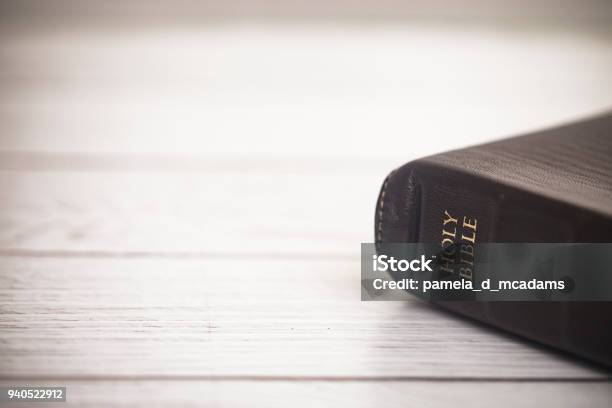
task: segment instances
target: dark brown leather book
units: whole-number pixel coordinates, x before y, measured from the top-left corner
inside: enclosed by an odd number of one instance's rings
[[[475,235],[465,237],[478,243],[495,242],[547,242],[612,243],[612,113],[580,122],[517,137],[431,156],[411,162],[391,172],[384,182],[378,199],[375,220],[376,242],[412,242],[441,243],[445,210],[455,218],[478,224]],[[442,307],[507,331],[612,367],[612,302],[508,302],[436,301]],[[600,273],[612,273],[611,268]]]

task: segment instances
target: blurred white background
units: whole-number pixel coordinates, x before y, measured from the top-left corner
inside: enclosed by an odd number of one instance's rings
[[[176,1],[78,2],[65,0],[12,2],[1,5],[0,80],[3,91],[0,97],[0,150],[180,154],[219,158],[366,157],[395,156],[394,165],[419,156],[543,127],[606,110],[612,106],[612,3],[605,1],[411,1],[326,1],[304,2],[242,1],[206,2]]]

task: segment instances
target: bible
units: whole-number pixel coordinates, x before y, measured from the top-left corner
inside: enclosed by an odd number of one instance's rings
[[[529,134],[439,154],[412,161],[391,172],[383,182],[375,211],[375,239],[377,243],[426,243],[451,244],[462,249],[467,260],[463,266],[440,265],[462,278],[471,279],[470,259],[479,255],[468,250],[473,243],[612,243],[612,114],[605,114],[585,120]],[[607,366],[612,366],[612,302],[522,302],[446,301],[436,300],[436,305],[503,330]],[[612,273],[611,266],[600,273]]]

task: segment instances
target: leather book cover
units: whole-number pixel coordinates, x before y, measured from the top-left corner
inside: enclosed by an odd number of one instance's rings
[[[525,135],[435,155],[410,162],[391,172],[384,182],[378,199],[375,217],[375,238],[377,243],[396,242],[441,242],[445,217],[464,218],[478,224],[477,233],[464,238],[478,242],[608,243],[612,241],[612,113],[579,122]],[[435,301],[437,305],[504,330],[612,367],[612,302],[509,302]]]

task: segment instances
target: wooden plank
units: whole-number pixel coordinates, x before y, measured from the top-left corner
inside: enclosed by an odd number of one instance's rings
[[[612,399],[612,388],[609,383],[565,382],[561,383],[547,382],[530,383],[514,382],[399,382],[395,381],[381,382],[269,381],[194,381],[79,381],[29,382],[28,385],[67,386],[67,402],[61,407],[124,407],[178,406],[185,407],[220,406],[270,407],[285,407],[289,404],[294,407],[336,407],[340,406],[371,407],[384,403],[385,407],[419,406],[424,407],[447,407],[456,405],[457,401],[469,401],[470,407],[529,407],[538,408],[542,406],[608,408]],[[8,407],[23,407],[23,403],[2,405]],[[36,406],[58,406],[58,403],[41,404],[37,402]],[[9,386],[15,383],[3,381],[0,386]]]
[[[0,190],[3,194],[0,216],[0,249],[37,250],[47,251],[150,252],[190,254],[262,254],[293,255],[320,253],[346,256],[359,254],[359,243],[373,240],[373,216],[378,190],[390,166],[385,163],[359,169],[359,162],[352,161],[352,165],[308,172],[308,161],[295,171],[289,166],[261,172],[245,170],[234,172],[143,173],[55,172],[0,172]],[[318,162],[314,159],[311,164],[315,169]]]
[[[32,379],[163,378],[178,376],[185,378],[243,376],[296,378],[311,377],[403,379],[444,378],[594,379],[609,378],[609,374],[443,313],[417,300],[409,302],[360,302],[359,262],[305,260],[220,260],[41,258],[2,257],[0,264],[0,354],[2,378],[6,380]]]

